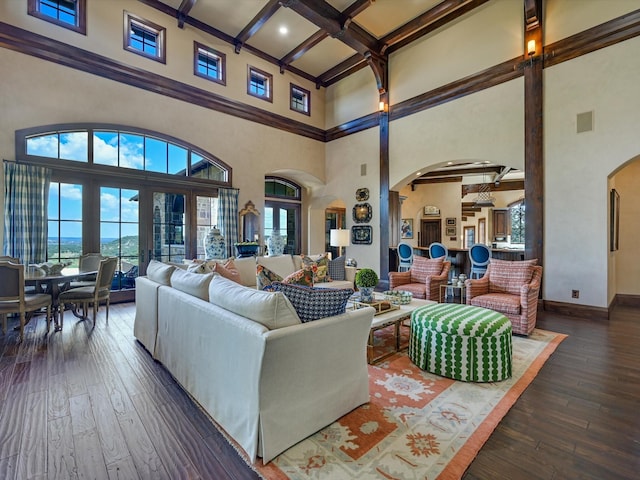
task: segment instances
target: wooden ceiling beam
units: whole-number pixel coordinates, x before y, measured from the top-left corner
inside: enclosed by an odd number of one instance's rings
[[[330,80],[355,66],[361,64],[366,67],[366,61],[362,55],[355,54],[318,76],[318,82],[324,86]]]
[[[298,14],[320,28],[326,31],[333,37],[341,41],[363,56],[367,52],[373,52],[377,53],[379,49],[377,39],[356,24],[351,23],[351,19],[345,16],[339,11],[329,4],[322,0],[280,0],[282,6],[290,8]]]
[[[270,0],[260,11],[245,27],[235,38],[235,50],[238,54],[243,44],[261,28],[280,7],[280,0]]]
[[[542,9],[542,0],[524,0],[525,20],[525,25],[527,31],[540,27],[540,13]]]
[[[182,0],[182,1],[177,11],[178,28],[183,29],[186,18],[188,17],[190,12],[194,6],[197,0]]]
[[[490,173],[498,173],[504,168],[501,166],[488,166],[490,167],[474,168],[468,168],[450,169],[445,171],[441,170],[436,170],[423,174],[418,178],[426,178],[441,177],[445,175],[453,175],[460,176],[464,175],[475,174],[480,175]]]
[[[288,65],[296,60],[301,57],[301,56],[323,40],[330,34],[323,30],[319,30],[280,59],[280,61],[283,65]]]
[[[478,193],[481,185],[487,185],[490,187],[490,191],[494,192],[497,191],[503,191],[524,190],[524,180],[518,180],[516,181],[511,181],[501,182],[497,187],[493,183],[483,184],[472,184],[462,185],[462,196],[472,193]]]
[[[467,13],[489,1],[490,0],[470,0],[461,5],[440,17],[425,25],[396,41],[392,42],[390,38],[388,41],[386,36],[379,41],[383,46],[381,50],[384,53],[392,53],[422,37],[453,21]],[[397,31],[404,28],[404,26],[396,30]],[[388,36],[392,35],[396,32],[392,32]]]
[[[456,177],[448,177],[432,178],[426,179],[421,177],[416,179],[411,182],[411,185],[429,184],[440,183],[446,183],[461,182],[463,178],[461,175]]]

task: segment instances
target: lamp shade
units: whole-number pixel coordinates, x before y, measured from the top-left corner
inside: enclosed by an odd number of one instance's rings
[[[344,247],[350,245],[350,230],[346,229],[330,229],[330,246],[337,247]]]

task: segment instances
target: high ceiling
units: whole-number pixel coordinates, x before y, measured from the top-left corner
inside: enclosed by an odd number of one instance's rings
[[[176,17],[178,25],[188,24],[206,31],[234,45],[237,51],[245,49],[285,69],[290,70],[314,82],[318,86],[327,86],[356,71],[367,66],[367,58],[373,61],[440,27],[483,4],[489,0],[190,0],[139,0]]]

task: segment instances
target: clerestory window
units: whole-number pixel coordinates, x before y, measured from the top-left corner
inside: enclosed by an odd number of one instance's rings
[[[132,52],[166,64],[166,48],[165,43],[166,29],[149,21],[125,11],[124,14],[124,49]]]
[[[271,102],[273,101],[272,92],[273,75],[250,66],[248,68],[248,79],[247,92],[248,94],[265,100]]]
[[[197,42],[194,42],[194,73],[195,75],[226,86],[226,55],[211,48],[205,46]]]
[[[54,24],[77,32],[86,35],[86,0],[28,0],[28,14]]]
[[[293,84],[290,84],[290,109],[306,115],[310,115],[310,92],[303,88]]]

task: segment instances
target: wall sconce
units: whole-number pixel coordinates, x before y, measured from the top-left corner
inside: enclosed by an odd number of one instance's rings
[[[527,51],[529,56],[534,56],[536,52],[536,41],[534,40],[529,40],[527,43]]]
[[[388,104],[383,101],[380,101],[379,104],[379,111],[382,113],[387,113],[388,111]]]

